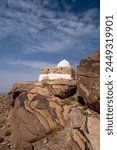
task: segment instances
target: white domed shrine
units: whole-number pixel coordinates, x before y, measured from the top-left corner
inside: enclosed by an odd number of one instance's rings
[[[75,72],[73,68],[72,68],[70,64],[67,60],[63,59],[64,60],[60,61],[56,67],[42,68],[40,72],[39,81],[46,80],[50,80],[65,79],[74,79],[75,77]]]
[[[66,60],[64,59],[58,63],[57,67],[71,67],[70,63]]]

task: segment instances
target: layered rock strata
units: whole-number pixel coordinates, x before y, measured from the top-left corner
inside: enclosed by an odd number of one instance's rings
[[[14,100],[14,107],[12,111],[12,129],[11,140],[13,144],[13,148],[11,149],[18,150],[28,149],[43,150],[57,150],[55,149],[64,150],[64,149],[71,150],[85,150],[86,148],[90,150],[98,150],[97,145],[99,145],[99,128],[98,130],[97,141],[93,141],[93,140],[88,123],[91,118],[95,118],[96,120],[100,119],[94,115],[91,115],[91,113],[81,111],[76,99],[76,105],[66,104],[66,100],[70,99],[73,100],[73,96],[76,92],[77,84],[76,86],[76,81],[72,82],[69,80],[64,80],[64,82],[59,80],[60,81],[54,81],[27,83],[19,83],[14,85],[12,92]],[[60,93],[64,93],[64,95]],[[78,96],[74,97],[75,98]]]

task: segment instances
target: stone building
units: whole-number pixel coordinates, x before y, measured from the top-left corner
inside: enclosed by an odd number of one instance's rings
[[[65,79],[75,79],[75,72],[73,68],[72,68],[70,64],[67,60],[63,59],[64,60],[60,61],[56,67],[42,68],[40,72],[39,81],[45,80],[49,79],[48,80]]]

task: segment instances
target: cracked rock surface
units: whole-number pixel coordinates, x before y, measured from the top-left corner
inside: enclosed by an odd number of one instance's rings
[[[63,149],[70,150],[99,150],[99,128],[95,129],[95,125],[99,127],[99,115],[94,113],[90,110],[81,106],[78,102],[76,93],[70,92],[67,96],[67,92],[76,88],[76,83],[74,80],[74,84],[70,81],[67,80],[63,82],[59,80],[60,81],[53,81],[53,84],[49,82],[44,82],[39,83],[35,82],[29,83],[19,83],[20,85],[16,86],[18,83],[14,85],[12,90],[13,100],[14,106],[12,110],[12,131],[11,135],[12,149],[15,150],[21,150],[26,149],[33,150],[65,150]],[[57,89],[61,90],[61,84],[63,84],[62,89],[66,94],[65,98],[58,96],[61,92],[57,95],[53,93],[53,89],[49,88],[56,85]],[[33,86],[29,90],[25,90],[26,86],[30,86],[32,84]],[[93,126],[91,126],[91,122],[93,123]],[[90,126],[93,127],[90,130]],[[94,118],[95,122],[93,120]]]
[[[94,53],[89,57],[85,59],[81,60],[80,64],[79,65],[78,67],[77,65],[77,78],[78,84],[77,89],[79,97],[79,98],[83,98],[84,101],[87,106],[92,109],[98,112],[100,112],[100,55],[99,51],[97,51]]]

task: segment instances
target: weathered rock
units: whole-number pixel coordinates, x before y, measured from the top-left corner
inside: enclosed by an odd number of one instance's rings
[[[86,59],[82,60],[81,60],[80,64],[77,68],[77,77],[78,83],[77,87],[79,99],[79,100],[82,104],[84,99],[84,103],[90,108],[98,112],[100,112],[100,55],[99,51],[96,52],[90,57]]]
[[[57,150],[55,149],[63,150],[67,149],[68,150],[85,150],[87,146],[88,150],[94,150],[96,149],[92,149],[93,141],[89,135],[89,137],[92,141],[92,142],[88,139],[86,135],[90,133],[87,132],[87,127],[84,125],[87,124],[87,116],[83,115],[83,114],[77,107],[73,107],[69,105],[67,105],[64,99],[61,99],[56,96],[52,93],[52,89],[49,89],[49,87],[56,86],[56,88],[61,89],[61,85],[63,84],[63,89],[66,85],[68,92],[69,86],[73,86],[72,84],[68,83],[68,84],[64,82],[64,84],[59,82],[58,87],[57,86],[57,82],[53,82],[53,84],[49,82],[47,83],[32,83],[30,90],[23,90],[23,85],[26,89],[27,84],[22,84],[22,89],[21,87],[21,83],[19,88],[16,89],[18,90],[20,94],[15,97],[13,97],[14,99],[14,107],[12,111],[12,129],[11,140],[13,144],[13,150],[21,150],[25,149],[32,150],[32,149],[37,150]],[[12,92],[13,96],[16,91],[16,90],[13,89]],[[76,81],[74,86],[75,87],[76,85]],[[45,96],[44,94],[45,91]],[[68,95],[67,98],[68,100]],[[98,138],[97,141],[99,140]]]
[[[70,86],[62,85],[56,86],[58,85],[53,85],[51,89],[51,91],[53,95],[62,99],[66,98],[70,96],[73,96],[76,92],[77,87],[75,86]]]
[[[62,106],[61,106],[57,103],[56,99],[49,99],[48,97],[40,95],[36,95],[29,103],[27,95],[26,93],[21,93],[16,99],[14,108],[12,112],[12,130],[13,128],[12,135],[12,140],[14,144],[14,148],[17,149],[25,148],[25,146],[28,147],[26,146],[32,147],[32,141],[34,142],[38,140],[39,140],[55,130],[60,130],[58,129],[62,128],[65,123],[64,117],[62,115],[61,111],[63,110]]]
[[[31,149],[33,145],[31,144],[43,138],[47,135],[56,131],[64,129],[64,128],[66,124],[66,120],[68,117],[68,107],[65,107],[64,103],[60,101],[60,99],[56,97],[53,96],[55,95],[51,93],[49,88],[47,85],[45,88],[43,84],[39,85],[32,83],[32,86],[29,82],[29,88],[27,83],[25,84],[21,84],[18,86],[15,85],[12,90],[12,93],[14,101],[14,107],[12,111],[12,140],[14,149],[30,148]],[[28,89],[25,89],[27,85]],[[67,86],[65,87],[69,87],[69,85]],[[18,94],[15,93],[19,92],[18,93]],[[16,96],[13,95],[17,94],[16,95]]]
[[[94,150],[99,150],[100,146],[100,139],[99,141],[100,137],[100,124],[99,117],[93,116],[89,117],[88,116],[87,123],[87,128],[89,132],[89,134],[86,134],[87,138],[91,141],[92,146]]]
[[[12,90],[8,93],[12,93],[13,91],[13,93],[22,92],[29,92],[34,86],[35,82],[18,82],[20,83],[16,83],[14,84]]]
[[[10,135],[12,130],[11,129],[11,114],[10,112],[12,108],[11,104],[12,106],[12,97],[11,95],[7,95],[5,96],[0,96],[0,149],[3,150],[9,150],[11,146],[11,142],[9,140]]]
[[[76,93],[77,87],[76,81],[72,80],[65,79],[67,80],[47,80],[45,83],[43,80],[42,84],[46,86],[47,88],[48,86],[48,89],[51,94],[52,95],[53,95],[62,99],[72,96]]]
[[[65,98],[66,98],[75,94],[77,89],[77,86],[76,81],[72,80],[65,79],[67,80],[52,80],[48,81],[50,80],[39,82],[28,82],[20,83],[16,83],[13,85],[13,89],[8,93],[13,93],[13,98],[15,99],[21,92],[25,92],[28,93],[30,91],[31,94],[35,94],[36,92],[36,94],[45,95],[53,95],[62,99]]]

